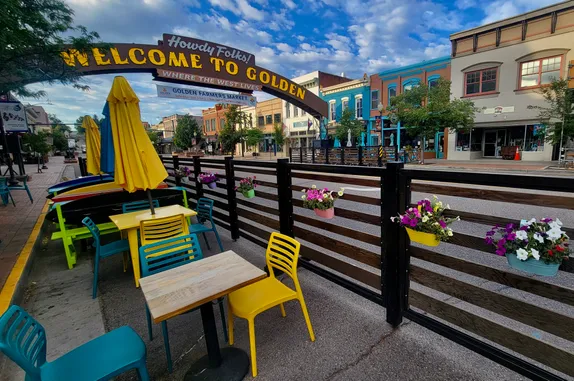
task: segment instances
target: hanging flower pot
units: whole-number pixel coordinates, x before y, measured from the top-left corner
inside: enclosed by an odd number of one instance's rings
[[[244,178],[240,180],[239,186],[235,187],[235,190],[242,193],[244,197],[249,198],[254,198],[255,196],[254,188],[256,187],[255,181],[256,177],[254,176],[253,178],[249,177]]]
[[[255,197],[255,193],[254,189],[250,189],[250,190],[242,192],[243,196],[247,198],[253,198]]]
[[[405,228],[409,237],[411,241],[427,246],[435,247],[439,245],[440,241],[435,234],[418,231],[409,228]]]
[[[198,181],[202,184],[207,185],[209,188],[214,189],[217,187],[216,183],[218,179],[216,175],[213,173],[200,173],[198,177]]]
[[[217,186],[216,182],[210,182],[212,183],[208,183],[207,186],[211,189],[216,189],[217,187]]]
[[[315,214],[321,218],[330,219],[334,218],[334,207],[324,210],[318,209],[314,209]]]
[[[557,273],[561,263],[546,263],[531,257],[524,261],[519,259],[516,254],[512,253],[508,253],[506,256],[508,263],[512,268],[532,274],[544,276],[555,276]]]
[[[451,228],[447,227],[453,222],[459,220],[459,217],[447,219],[443,215],[445,210],[450,208],[448,205],[444,206],[442,202],[434,195],[432,200],[426,199],[419,201],[416,207],[412,207],[406,210],[405,214],[397,217],[391,217],[391,220],[400,224],[406,231],[411,241],[427,246],[435,247],[439,245],[441,241],[448,241],[454,234]]]
[[[562,229],[562,222],[558,219],[544,218],[538,221],[533,218],[529,220],[522,220],[519,225],[511,223],[503,227],[497,225],[487,232],[485,240],[486,244],[493,245],[496,249],[496,254],[500,256],[506,256],[508,263],[512,268],[532,274],[544,276],[555,276],[563,260],[568,260],[570,251],[568,241],[568,237]]]

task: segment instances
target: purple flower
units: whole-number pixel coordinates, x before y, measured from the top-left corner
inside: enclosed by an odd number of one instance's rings
[[[496,250],[496,254],[500,256],[504,256],[506,252],[506,248],[502,247]]]
[[[488,237],[491,237],[495,235],[495,231],[493,230],[489,231],[486,233],[487,238]]]
[[[405,215],[401,217],[401,224],[404,225],[409,225],[411,220],[407,215]]]
[[[540,220],[543,222],[546,223],[552,222],[554,220],[550,218],[544,218]]]
[[[505,237],[507,241],[514,241],[516,238],[516,234],[514,232],[510,232],[510,233],[505,236],[507,237]]]
[[[485,243],[489,245],[491,245],[495,242],[494,241],[491,237],[487,236],[485,239]]]
[[[499,248],[503,248],[506,243],[506,239],[505,238],[501,238],[497,243],[497,247]]]
[[[441,228],[445,229],[447,226],[446,222],[442,220],[441,221],[440,219],[439,224],[441,227]]]
[[[417,225],[417,221],[414,219],[413,218],[410,222],[410,226],[412,227],[416,227]]]
[[[526,231],[530,228],[529,227],[528,225],[523,225],[525,226],[521,226],[520,229],[520,230],[525,231]]]

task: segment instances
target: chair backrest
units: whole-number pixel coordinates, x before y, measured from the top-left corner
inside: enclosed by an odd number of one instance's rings
[[[41,324],[20,307],[16,305],[12,305],[0,318],[0,350],[22,368],[27,374],[26,380],[40,380],[40,368],[46,361],[46,336],[45,331]]]
[[[5,177],[0,177],[0,191],[4,191],[8,190],[7,182],[7,178]]]
[[[203,258],[202,252],[196,234],[187,234],[187,235],[171,238],[142,246],[139,250],[141,266],[142,277],[155,274],[190,262],[198,260]]]
[[[90,217],[85,217],[82,221],[82,222],[88,229],[92,235],[94,240],[96,244],[96,246],[100,246],[100,232],[98,227],[93,221]]]
[[[137,211],[150,209],[148,200],[139,200],[141,201],[136,201],[122,204],[122,213],[125,213]],[[159,201],[156,199],[152,199],[152,203],[154,207],[155,208],[159,207]]]
[[[140,233],[141,245],[145,245],[151,243],[178,236],[189,234],[183,213],[175,216],[161,218],[157,218],[146,220],[142,220],[140,223]]]
[[[196,211],[198,212],[197,217],[200,222],[209,221],[213,222],[212,220],[213,204],[214,204],[213,200],[206,198],[203,197],[198,199]]]
[[[266,252],[266,261],[271,277],[275,277],[273,269],[281,270],[291,277],[298,292],[300,289],[297,276],[297,266],[300,248],[300,243],[296,240],[286,235],[275,232],[273,232],[269,240]]]

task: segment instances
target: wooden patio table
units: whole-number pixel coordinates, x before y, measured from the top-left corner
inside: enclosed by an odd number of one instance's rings
[[[162,218],[175,216],[181,214],[185,217],[189,217],[197,215],[197,212],[191,209],[178,205],[172,205],[168,206],[155,208],[155,215],[152,215],[150,210],[137,211],[109,216],[110,220],[117,226],[120,231],[126,231],[127,233],[129,243],[131,259],[133,264],[134,278],[136,287],[139,287],[140,271],[139,252],[139,248],[137,232],[140,226],[140,222],[144,220],[150,220],[156,218]]]
[[[247,354],[241,349],[230,347],[220,350],[212,305],[212,301],[236,290],[266,277],[266,273],[250,263],[232,251],[226,251],[216,255],[140,279],[142,291],[154,322],[158,323],[191,310],[199,306],[201,315],[208,354],[195,362],[185,375],[185,381],[198,380],[215,380],[240,381],[247,374],[249,367],[249,359]]]

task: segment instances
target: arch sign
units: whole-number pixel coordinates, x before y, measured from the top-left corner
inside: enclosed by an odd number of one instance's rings
[[[126,44],[113,44],[107,49],[93,48],[89,54],[70,49],[61,53],[65,64],[76,69],[84,75],[126,72],[151,72],[157,80],[175,83],[191,83],[207,87],[251,93],[256,90],[262,90],[295,105],[317,118],[327,115],[328,106],[325,101],[301,86],[282,76],[255,64],[255,56],[250,53],[220,44],[172,34],[163,34],[163,41],[158,41],[158,45]]]

